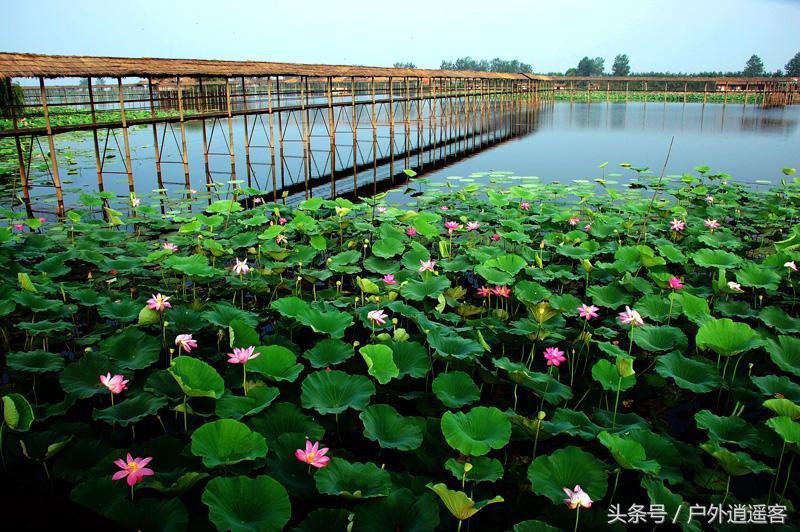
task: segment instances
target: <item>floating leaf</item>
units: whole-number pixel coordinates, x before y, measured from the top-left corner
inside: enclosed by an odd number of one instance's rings
[[[570,446],[557,450],[549,455],[537,457],[530,465],[528,469],[528,478],[531,483],[531,488],[534,493],[548,497],[555,505],[563,504],[564,496],[563,487],[580,485],[585,492],[595,501],[600,500],[604,497],[607,489],[607,475],[603,463],[596,459],[593,455],[574,446]]]
[[[302,384],[301,402],[304,408],[312,408],[323,414],[338,414],[349,408],[362,411],[375,393],[375,386],[368,378],[361,375],[352,375],[334,369],[333,371],[319,371],[312,373],[305,378]]]
[[[360,348],[359,352],[367,365],[367,372],[374,377],[381,384],[386,384],[392,379],[399,376],[399,368],[395,365],[393,355],[392,349],[386,345],[378,344],[364,346]]]
[[[254,460],[266,456],[268,448],[264,437],[253,431],[245,424],[231,419],[222,419],[211,422],[205,423],[193,432],[191,438],[191,453],[202,458],[205,467],[211,468],[222,465],[230,465],[249,460]]]
[[[383,404],[376,404],[366,408],[359,416],[364,425],[364,436],[371,441],[377,441],[382,448],[389,448],[407,451],[419,448],[422,443],[422,430],[418,420],[401,416],[393,407]]]
[[[445,412],[441,419],[441,427],[443,435],[450,446],[466,455],[479,456],[486,454],[492,449],[499,449],[504,447],[510,439],[511,427],[509,419],[498,408],[478,406],[466,413],[462,412]]]
[[[352,463],[340,458],[332,458],[327,467],[320,470],[314,475],[318,491],[323,494],[342,496],[349,499],[356,499],[388,496],[392,485],[388,472],[371,463]]]
[[[202,361],[188,356],[180,356],[173,359],[172,364],[168,370],[173,377],[177,382],[186,397],[207,397],[218,399],[222,397],[224,390],[224,384],[223,380],[213,367]]]
[[[235,532],[256,530],[263,531],[279,531],[286,525],[291,515],[291,507],[288,494],[281,484],[267,475],[260,475],[254,478],[244,476],[232,477],[215,477],[207,484],[202,496],[202,501],[209,509],[209,519],[221,530],[231,530]]]
[[[459,408],[480,399],[480,390],[468,374],[460,371],[451,371],[447,373],[441,373],[432,381],[432,391],[441,402],[446,406],[452,408]]]

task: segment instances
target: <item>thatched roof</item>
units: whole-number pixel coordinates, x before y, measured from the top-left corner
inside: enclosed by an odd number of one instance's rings
[[[15,77],[43,77],[47,78],[68,77],[194,77],[204,76],[223,77],[284,75],[318,77],[338,76],[347,77],[416,77],[471,78],[522,80],[547,78],[519,73],[503,73],[355,66],[282,63],[254,61],[229,61],[182,59],[98,57],[90,56],[71,56],[0,52],[0,78]]]

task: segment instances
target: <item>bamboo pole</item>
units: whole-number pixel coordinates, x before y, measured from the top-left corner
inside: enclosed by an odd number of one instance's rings
[[[301,95],[301,132],[303,144],[304,168],[304,185],[305,199],[309,199],[309,188],[310,164],[311,159],[309,135],[307,126],[308,118],[306,107],[307,89],[307,77],[303,77],[300,85]]]
[[[160,189],[164,189],[163,178],[161,164],[161,150],[159,149],[158,130],[156,123],[152,123],[152,128],[153,138],[154,144],[155,162],[157,182]],[[152,79],[148,77],[147,79],[148,85],[148,91],[151,116],[154,120],[157,116],[154,101],[154,96],[152,83]],[[99,160],[99,150],[97,146],[97,140],[95,134],[95,146],[98,162]],[[101,172],[100,168],[100,164],[98,164],[98,172]]]
[[[252,173],[250,151],[250,140],[247,107],[247,93],[244,76],[241,77],[242,93],[242,104],[244,112],[243,115],[244,136],[245,158],[248,187],[252,187]]]
[[[187,139],[185,127],[185,116],[183,104],[182,89],[180,80],[180,76],[177,76],[176,87],[177,85],[177,97],[179,113],[179,121],[181,134],[182,152],[182,160],[184,169],[185,185],[187,189],[191,188],[188,158]]]
[[[120,111],[120,115],[122,123],[123,140],[124,146],[125,163],[129,189],[130,193],[134,194],[135,190],[132,172],[131,150],[129,142],[128,129],[125,110],[124,99],[124,94],[121,77],[117,78]]]
[[[353,187],[354,195],[357,195],[358,191],[357,166],[358,160],[358,119],[356,107],[356,93],[357,87],[355,77],[351,77],[351,122],[353,137],[352,149],[353,165]]]
[[[40,77],[39,80],[41,101],[45,120],[46,133],[48,138],[48,143],[52,168],[52,176],[57,202],[57,210],[56,214],[59,219],[63,219],[64,215],[64,207],[63,194],[59,174],[57,158],[48,107],[44,78]]]
[[[14,136],[20,175],[20,183],[23,195],[23,201],[25,205],[26,211],[29,217],[33,217],[33,213],[30,196],[30,189],[28,181],[23,152],[19,134],[15,133]],[[6,88],[11,102],[10,106],[12,121],[12,126],[15,132],[18,128],[17,112],[13,97],[13,89],[10,76],[6,80]]]
[[[329,145],[330,153],[329,157],[330,167],[330,176],[331,180],[330,191],[330,195],[333,200],[336,196],[335,172],[336,170],[336,150],[335,127],[333,112],[332,85],[332,77],[328,76],[326,85],[327,91],[327,100],[328,104],[327,108],[328,120]]]
[[[207,138],[206,123],[205,118],[202,118],[202,130],[201,128],[203,147],[204,164],[206,187],[207,191],[210,192],[212,188],[213,181],[210,169],[209,152],[209,139]],[[202,103],[202,110],[204,114],[208,109],[208,100],[202,77],[198,79]],[[213,125],[212,127],[212,137],[213,135]],[[216,123],[216,118],[214,123]]]
[[[395,170],[394,172],[395,154],[395,133],[394,126],[395,122],[394,101],[394,84],[393,77],[389,76],[388,82],[389,84],[389,126],[390,130],[389,134],[390,140],[390,177],[392,181],[394,180]]]
[[[237,179],[236,174],[235,153],[234,144],[234,135],[232,113],[232,106],[230,80],[226,76],[225,81],[226,104],[227,112],[227,116],[229,139],[229,143],[228,143],[231,166],[231,180],[234,181]],[[240,188],[237,183],[236,188]]]
[[[371,114],[372,136],[372,148],[373,170],[373,194],[376,194],[377,182],[377,123],[376,104],[375,81],[374,77],[370,77],[371,97]]]
[[[271,166],[271,171],[273,186],[273,201],[277,203],[277,185],[276,164],[275,153],[274,132],[273,109],[271,89],[271,75],[267,79],[267,88],[269,127],[269,142]]]
[[[285,158],[284,153],[284,138],[281,109],[281,98],[280,77],[276,75],[276,86],[277,98],[278,116],[279,138],[279,159],[281,183],[281,189],[285,190],[284,165]]]

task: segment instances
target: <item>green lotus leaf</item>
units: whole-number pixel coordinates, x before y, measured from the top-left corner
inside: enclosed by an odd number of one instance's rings
[[[400,293],[404,298],[415,301],[422,301],[426,298],[437,299],[446,289],[450,287],[450,282],[448,278],[443,276],[430,275],[421,280],[410,280],[400,289]]]
[[[157,396],[147,393],[138,393],[130,398],[102,410],[94,409],[92,413],[92,418],[96,420],[103,421],[113,425],[115,424],[124,427],[136,423],[149,416],[154,415],[162,408],[167,405],[167,397]]]
[[[297,318],[302,323],[310,327],[316,332],[330,335],[334,339],[343,338],[345,330],[353,324],[353,317],[350,313],[333,310],[325,312],[310,307],[301,311]]]
[[[688,344],[688,339],[680,328],[668,326],[656,326],[646,324],[636,329],[633,335],[633,340],[635,345],[647,351],[653,352],[666,351],[674,349],[685,350]]]
[[[16,393],[6,395],[2,396],[3,416],[4,423],[11,429],[18,432],[27,432],[30,428],[34,420],[34,414],[31,406],[27,400],[21,395]]]
[[[433,496],[427,493],[418,495],[405,488],[401,488],[393,491],[385,498],[364,501],[356,506],[352,532],[386,531],[405,532],[433,532],[439,525],[439,515],[438,506]],[[327,531],[331,529],[326,526]]]
[[[604,390],[616,392],[617,390],[624,391],[634,386],[637,378],[633,375],[622,377],[619,372],[616,366],[607,360],[601,358],[592,368],[592,376],[594,380],[601,384]]]
[[[403,451],[409,451],[419,448],[422,443],[423,436],[420,422],[416,419],[401,416],[393,407],[383,404],[376,404],[368,407],[358,415],[364,425],[364,436],[369,440],[378,442],[382,448],[391,448]]]
[[[171,255],[163,261],[163,266],[190,277],[211,278],[215,276],[222,275],[222,270],[213,267],[209,264],[207,256],[194,254],[189,256]]]
[[[216,399],[221,398],[224,392],[224,383],[222,378],[212,366],[200,360],[187,356],[180,356],[173,359],[169,371],[187,397],[208,397]]]
[[[303,356],[310,361],[312,367],[317,368],[323,368],[337,365],[342,363],[354,355],[354,351],[353,346],[338,339],[323,339],[315,344],[314,347],[304,353]]]
[[[399,370],[394,361],[392,349],[385,345],[381,344],[365,345],[358,350],[367,365],[367,372],[371,375],[381,384],[385,384],[394,378],[399,377]]]
[[[654,476],[674,484],[679,484],[683,479],[682,468],[690,464],[700,464],[699,457],[695,455],[697,451],[667,436],[657,434],[646,428],[635,428],[631,430],[620,431],[616,433],[640,444],[644,449],[647,460],[656,461],[660,466],[659,472]]]
[[[533,305],[552,296],[551,292],[538,283],[531,281],[520,281],[514,285],[514,295],[521,301],[526,304]],[[580,303],[573,305],[571,303],[566,308],[570,311],[574,310]],[[553,304],[552,298],[549,303]],[[561,308],[565,307],[557,307]]]
[[[556,505],[563,504],[564,496],[563,487],[580,485],[585,492],[595,501],[601,500],[605,495],[607,488],[607,473],[602,462],[589,453],[573,446],[559,449],[549,455],[537,457],[530,465],[528,469],[528,478],[531,483],[531,488],[534,493],[547,497]]]
[[[586,292],[587,296],[591,297],[593,304],[611,309],[615,309],[624,305],[630,305],[633,300],[630,294],[615,284],[601,286],[591,286]]]
[[[560,532],[562,529],[554,527],[542,521],[536,520],[527,520],[522,522],[521,522],[514,525],[511,532]]]
[[[215,405],[215,412],[218,417],[223,418],[230,418],[238,420],[245,417],[257,414],[266,408],[276,399],[280,391],[276,388],[264,386],[257,386],[249,389],[247,396],[239,396],[226,392],[222,397]]]
[[[496,459],[483,456],[478,457],[471,457],[469,462],[463,462],[450,457],[445,464],[445,468],[452,473],[455,478],[459,481],[464,480],[468,482],[495,482],[504,476],[504,469],[502,463]],[[465,467],[466,463],[471,464],[471,469],[465,473]]]
[[[491,259],[485,262],[485,266],[492,268],[501,270],[511,275],[515,275],[527,265],[526,261],[518,255],[512,254],[506,254]]]
[[[702,530],[698,520],[693,520],[690,516],[689,504],[683,501],[680,496],[667,489],[663,481],[646,476],[642,478],[641,485],[646,490],[652,505],[662,505],[667,516],[677,516],[676,523],[679,523],[684,532],[701,532]]]
[[[757,448],[759,445],[759,437],[755,430],[756,429],[740,417],[732,416],[717,416],[708,410],[701,410],[694,415],[698,428],[709,431],[709,436],[712,440],[727,443],[733,443],[742,447]]]
[[[719,387],[722,382],[717,369],[713,363],[700,358],[692,359],[682,356],[679,352],[675,351],[666,355],[658,356],[656,363],[656,372],[664,378],[672,378],[678,387],[697,393],[706,393]]]
[[[766,399],[763,403],[763,406],[771,410],[780,416],[786,416],[793,420],[800,419],[800,406],[793,402],[785,398]]]
[[[247,370],[256,373],[264,375],[276,381],[285,381],[294,382],[303,370],[303,365],[298,363],[296,356],[292,351],[285,347],[278,345],[272,345],[268,346],[259,346],[254,350],[261,355],[247,362]]]
[[[775,306],[770,306],[762,309],[758,314],[758,318],[768,326],[772,327],[781,333],[796,333],[800,332],[800,319],[791,317],[783,308]]]
[[[679,297],[673,297],[672,306],[669,298],[651,294],[643,297],[635,303],[635,307],[646,321],[662,322],[667,321],[669,314],[672,319],[676,319],[682,311],[682,305]],[[670,306],[672,307],[670,315]]]
[[[372,252],[375,256],[383,258],[390,258],[402,253],[404,251],[405,247],[402,240],[394,238],[383,238],[374,242],[372,246]]]
[[[552,434],[558,434],[565,433],[574,436],[578,436],[583,439],[589,441],[595,439],[602,428],[591,421],[585,413],[578,411],[561,408],[557,408],[550,421],[544,421],[542,425],[545,432]]]
[[[734,254],[725,251],[706,248],[693,253],[691,256],[692,261],[699,266],[708,268],[723,269],[730,269],[739,265],[743,261],[740,257]]]
[[[281,315],[297,319],[301,314],[308,310],[309,306],[308,303],[294,296],[290,296],[275,300],[271,304],[271,308],[277,310]]]
[[[214,202],[206,209],[208,212],[226,215],[244,210],[244,208],[235,200],[231,199],[229,200],[219,200]]]
[[[142,369],[150,366],[159,360],[162,348],[160,339],[147,334],[136,327],[129,327],[122,332],[107,339],[101,344],[100,352],[115,362],[118,367],[129,369]]]
[[[202,319],[213,325],[217,326],[224,329],[228,329],[234,320],[238,320],[251,327],[258,327],[258,317],[253,313],[242,310],[228,303],[214,303],[205,311],[201,315]]]
[[[778,416],[767,420],[766,425],[773,429],[786,443],[796,444],[800,444],[800,423],[793,421],[789,416]]]
[[[699,349],[710,349],[721,356],[731,356],[759,347],[762,343],[756,332],[747,324],[733,321],[727,318],[708,320],[699,327],[695,340]]]
[[[331,371],[319,371],[312,373],[305,378],[301,386],[301,400],[303,408],[314,409],[323,414],[338,414],[350,408],[357,410],[362,410],[368,405],[371,398],[375,393],[375,386],[367,377],[360,375],[353,375],[337,370]]]
[[[427,335],[428,342],[441,357],[452,357],[460,360],[473,358],[478,354],[483,353],[484,349],[480,344],[468,338],[447,333],[443,330],[436,330]]]
[[[392,341],[387,344],[392,348],[395,365],[398,367],[399,373],[398,378],[409,376],[413,378],[422,378],[426,376],[431,368],[431,361],[427,351],[423,345],[417,342],[409,341]]]
[[[679,301],[683,311],[687,318],[696,324],[701,325],[712,318],[709,306],[707,300],[693,295],[683,291],[679,296],[675,298],[676,302]]]
[[[109,301],[100,305],[98,309],[100,316],[110,319],[116,320],[122,323],[135,321],[138,317],[143,304],[129,299],[123,299],[119,302],[113,301]]]
[[[740,476],[752,473],[769,472],[773,470],[767,465],[752,459],[746,452],[732,452],[722,447],[716,442],[710,441],[699,446],[701,448],[717,460],[717,461],[727,474],[733,476]]]
[[[311,417],[305,414],[302,410],[292,403],[281,402],[273,404],[265,410],[255,415],[248,420],[249,425],[255,430],[264,436],[272,447],[280,436],[286,434],[297,434],[300,441],[307,439],[318,441],[323,439],[325,432],[324,428]]]
[[[211,468],[222,465],[230,465],[245,461],[258,459],[266,456],[268,448],[264,437],[258,433],[253,431],[246,424],[230,419],[220,419],[202,425],[193,432],[191,438],[191,452],[196,456],[201,457],[205,466]]]
[[[210,474],[203,472],[189,472],[180,475],[168,484],[163,483],[161,480],[154,480],[149,483],[149,487],[168,497],[180,497],[193,487],[200,481],[208,477]]]
[[[11,299],[21,306],[29,308],[32,311],[37,313],[53,311],[62,307],[64,301],[58,300],[52,300],[35,293],[27,291],[20,291],[12,294]]]
[[[323,508],[317,508],[309,513],[298,525],[291,529],[294,532],[316,532],[320,530],[325,530],[331,532],[348,532],[353,525],[350,511],[345,509]]]
[[[372,463],[352,463],[340,458],[333,457],[326,468],[321,469],[314,475],[317,488],[321,494],[336,495],[351,499],[358,499],[388,496],[391,491],[392,485],[389,473]]]
[[[766,348],[773,362],[784,371],[800,376],[800,338],[781,335],[776,341],[771,339],[767,341]]]
[[[432,381],[432,391],[441,402],[446,406],[450,408],[459,408],[476,401],[480,398],[480,390],[469,375],[461,371],[451,371],[447,373],[441,373]]]
[[[252,346],[258,346],[261,342],[260,337],[254,327],[248,325],[243,321],[239,319],[235,319],[230,322],[228,329],[230,341],[229,345],[232,348],[246,348]]]
[[[74,395],[80,399],[84,399],[100,393],[108,393],[108,389],[101,385],[99,376],[114,371],[114,367],[107,357],[93,352],[84,354],[78,361],[66,366],[59,376],[59,380],[65,393]]]
[[[566,385],[560,382],[549,374],[529,371],[524,364],[512,362],[506,357],[492,361],[495,366],[508,372],[510,379],[515,383],[534,391],[538,396],[543,397],[545,401],[551,404],[557,404],[563,401],[571,399],[573,396],[571,389]]]
[[[505,502],[502,496],[496,496],[491,499],[478,502],[477,503],[463,492],[448,489],[444,483],[430,484],[426,486],[437,494],[446,507],[457,520],[463,521],[473,516],[481,509],[491,504]]]
[[[499,269],[492,268],[484,264],[480,264],[474,268],[474,272],[486,280],[488,284],[499,285],[512,285],[514,282],[514,277],[513,275]]]
[[[777,290],[781,279],[780,275],[768,268],[754,263],[749,263],[736,272],[736,280],[743,286],[758,288],[773,292]]]
[[[478,406],[467,412],[445,412],[441,419],[441,430],[448,444],[453,448],[466,455],[479,456],[487,454],[490,450],[503,448],[509,442],[511,431],[511,424],[507,416],[495,407],[488,407]]]
[[[654,475],[658,473],[661,466],[657,461],[648,459],[643,446],[635,440],[625,438],[603,431],[598,434],[598,440],[609,450],[616,461],[623,469],[633,469]]]
[[[766,396],[774,396],[785,397],[793,402],[800,403],[800,385],[793,382],[786,376],[767,375],[765,376],[752,376],[751,379],[762,394]]]
[[[43,373],[59,371],[63,369],[65,365],[64,358],[57,354],[51,353],[41,350],[35,351],[8,353],[6,361],[9,368],[19,371],[31,373]]]
[[[209,518],[219,530],[230,530],[234,532],[255,531],[281,531],[291,517],[291,505],[285,488],[277,481],[266,475],[260,475],[254,478],[244,476],[232,477],[215,477],[207,484],[202,495],[202,501],[209,509]]]

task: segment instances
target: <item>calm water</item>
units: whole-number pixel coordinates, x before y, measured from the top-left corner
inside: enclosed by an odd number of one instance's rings
[[[800,106],[766,109],[749,105],[658,103],[581,103],[557,102],[542,108],[523,134],[460,160],[457,154],[448,159],[456,162],[423,175],[437,183],[453,176],[466,177],[476,172],[509,171],[519,176],[536,176],[544,182],[597,178],[604,174],[597,166],[607,161],[606,175],[611,173],[616,181],[624,183],[633,173],[619,168],[619,163],[630,163],[636,167],[648,167],[658,175],[663,164],[671,138],[675,139],[666,175],[690,172],[696,165],[707,165],[716,171],[727,172],[740,181],[778,181],[783,167],[800,167]],[[81,192],[96,190],[97,182],[91,135],[80,138],[59,137],[59,158],[68,152],[72,163],[60,163],[68,207],[75,202]],[[136,193],[145,194],[157,188],[153,156],[153,135],[149,126],[130,130]],[[180,132],[167,130],[163,141],[164,179],[172,197],[186,189],[178,146]],[[214,180],[224,183],[230,179],[230,160],[227,154],[227,125],[221,120],[212,134],[211,172]],[[253,186],[271,191],[267,140],[257,138],[267,132],[260,124],[251,140],[251,166],[256,178]],[[191,187],[202,192],[205,181],[200,123],[194,122],[187,126]],[[124,204],[128,191],[122,156],[106,158],[106,189],[118,194]],[[352,167],[352,129],[345,123],[337,127],[337,142],[344,151],[338,155],[337,169]],[[286,170],[299,176],[302,165],[302,147],[298,136],[290,134],[286,139]],[[371,130],[368,117],[359,117],[358,162],[371,161]],[[236,167],[238,180],[246,176],[241,123],[235,123]],[[323,165],[329,148],[327,135],[312,136],[312,149]],[[396,173],[404,168],[402,126],[398,125]],[[46,203],[53,203],[49,186],[35,189],[35,197]],[[339,194],[352,188],[352,176],[336,181]],[[123,142],[118,132],[108,140],[109,154]],[[390,175],[386,164],[377,171],[378,182]],[[359,180],[372,181],[372,169],[359,174]],[[313,195],[325,195],[329,188],[325,185],[313,189]],[[404,201],[401,192],[392,192],[390,201]],[[379,135],[388,138],[388,132],[379,128]],[[412,133],[411,148],[416,144],[416,135]],[[4,191],[2,203],[12,196]]]

